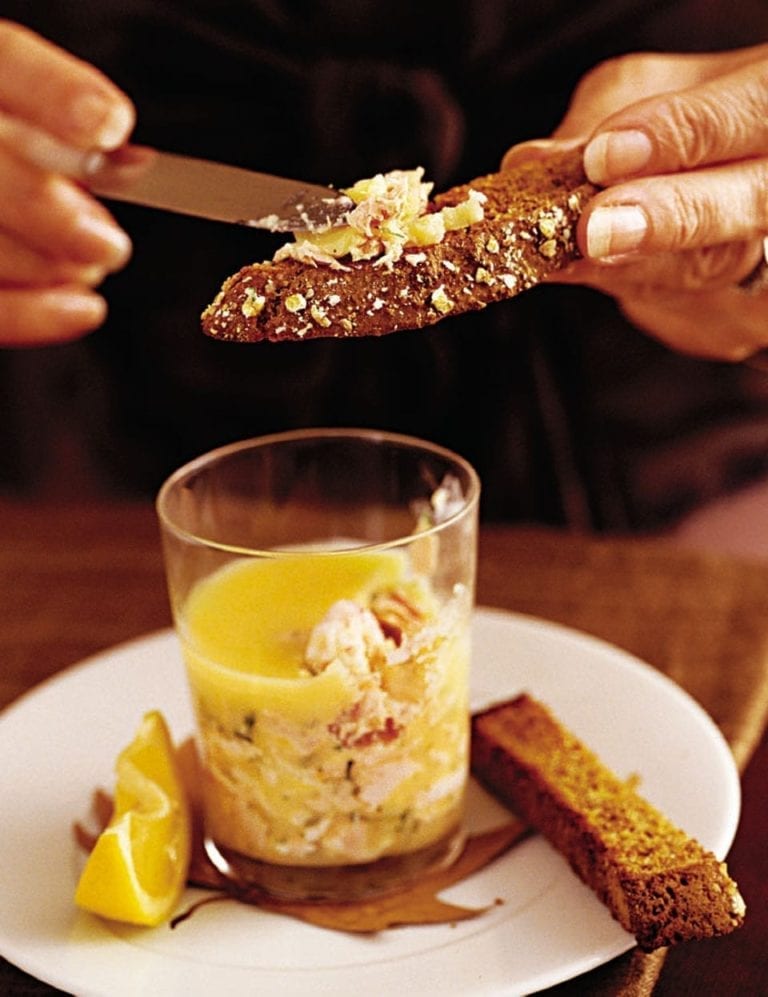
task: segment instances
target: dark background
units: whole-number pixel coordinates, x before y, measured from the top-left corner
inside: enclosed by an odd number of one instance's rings
[[[484,518],[561,523],[592,530],[650,530],[669,524],[697,503],[765,474],[768,458],[768,381],[744,368],[676,356],[624,323],[611,301],[584,289],[543,287],[481,313],[452,319],[429,331],[404,332],[377,340],[246,345],[211,342],[199,331],[199,315],[229,273],[275,252],[279,237],[120,205],[113,211],[134,239],[135,255],[126,270],[106,281],[111,316],[104,328],[80,343],[0,354],[0,490],[19,495],[152,495],[166,474],[183,461],[217,444],[261,433],[309,425],[361,425],[411,433],[450,446],[474,462],[484,482]],[[768,7],[760,0],[731,5],[717,2],[498,0],[417,4],[394,0],[172,2],[108,0],[63,4],[5,1],[3,15],[27,24],[103,69],[131,95],[138,108],[137,142],[339,186],[390,168],[423,165],[438,189],[496,169],[504,152],[515,141],[548,134],[557,123],[580,76],[599,60],[631,50],[703,51],[755,43],[768,37]]]

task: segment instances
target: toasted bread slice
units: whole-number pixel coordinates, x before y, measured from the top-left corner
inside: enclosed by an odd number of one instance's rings
[[[573,868],[645,951],[689,940],[727,934],[742,924],[746,907],[725,865],[640,796],[631,784],[618,778],[543,705],[526,694],[493,707],[473,717],[472,760],[473,773],[518,814],[536,828],[567,858]]]
[[[479,178],[435,197],[433,207],[438,209],[463,202],[471,189],[486,195],[483,220],[445,233],[440,242],[406,249],[395,262],[377,260],[342,261],[343,268],[288,259],[248,265],[227,280],[215,300],[202,314],[202,329],[213,338],[246,342],[299,340],[323,337],[379,336],[399,330],[426,327],[448,316],[483,308],[492,302],[511,297],[535,285],[576,258],[575,226],[584,205],[596,190],[583,174],[581,149]]]

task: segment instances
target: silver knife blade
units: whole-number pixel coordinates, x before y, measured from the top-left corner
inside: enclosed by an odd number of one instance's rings
[[[95,160],[95,167],[82,178],[85,186],[100,197],[225,222],[251,226],[278,232],[302,230],[321,231],[341,224],[354,204],[350,199],[332,188],[248,170],[233,166],[137,146],[129,146]]]
[[[0,110],[0,143],[43,170],[66,175],[81,182],[94,193],[102,197],[215,220],[264,228],[277,232],[306,229],[320,231],[342,223],[346,214],[354,206],[351,200],[332,188],[246,170],[241,168],[163,152],[143,146],[127,145],[114,152],[85,151],[63,144],[60,140],[24,121]]]

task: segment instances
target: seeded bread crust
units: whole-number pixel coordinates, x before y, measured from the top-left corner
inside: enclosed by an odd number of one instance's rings
[[[602,764],[600,760],[557,720],[545,706],[525,694],[473,716],[472,763],[473,773],[516,812],[538,830],[566,857],[577,874],[597,895],[626,930],[634,934],[641,949],[647,951],[689,940],[726,934],[743,924],[745,905],[724,863],[677,827]]]
[[[389,266],[371,261],[344,262],[345,269],[286,260],[249,265],[227,279],[217,297],[202,315],[202,330],[213,338],[245,342],[298,340],[325,337],[379,336],[400,330],[427,327],[448,316],[483,308],[491,302],[509,298],[531,287],[579,256],[575,241],[575,225],[587,200],[596,192],[583,173],[581,150],[538,162],[525,163],[515,169],[482,177],[438,195],[433,202],[436,209],[464,201],[470,188],[486,195],[483,221],[447,233],[441,243],[406,250],[401,258]]]

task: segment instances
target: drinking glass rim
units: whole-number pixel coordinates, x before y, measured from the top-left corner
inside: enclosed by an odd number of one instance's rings
[[[189,543],[228,553],[260,558],[283,558],[293,554],[289,549],[265,549],[226,543],[214,540],[187,529],[175,523],[166,509],[168,495],[179,482],[204,466],[224,459],[243,450],[302,439],[362,439],[371,442],[385,442],[399,447],[425,451],[442,458],[460,468],[467,476],[469,487],[461,508],[444,519],[423,530],[390,540],[373,542],[335,549],[321,548],[311,550],[313,556],[332,558],[339,555],[396,548],[443,531],[478,505],[481,485],[477,472],[468,460],[449,448],[415,436],[382,430],[350,427],[318,427],[283,431],[251,437],[216,447],[186,462],[171,473],[160,486],[155,503],[156,512],[162,527],[180,539]],[[307,554],[307,549],[292,552],[296,554]]]

